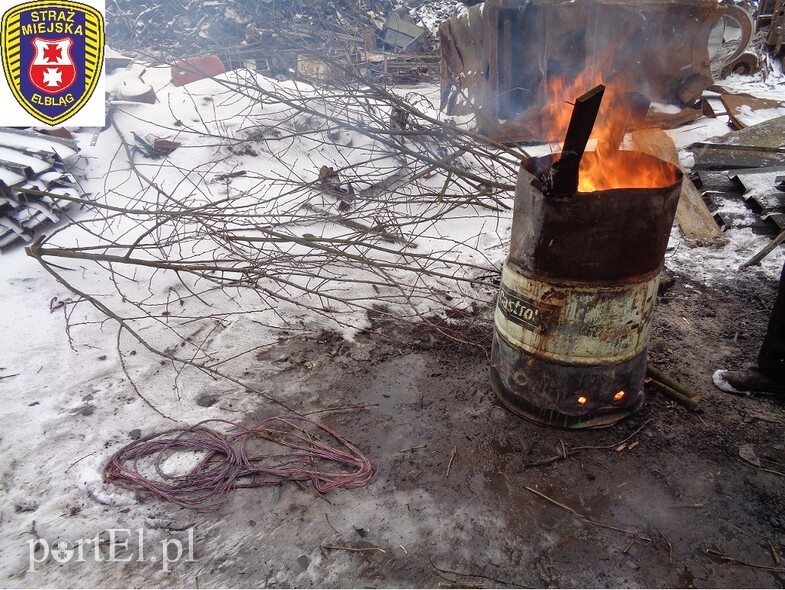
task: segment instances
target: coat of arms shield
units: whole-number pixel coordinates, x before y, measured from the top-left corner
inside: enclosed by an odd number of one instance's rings
[[[30,115],[49,125],[58,125],[72,116],[86,104],[96,87],[101,71],[104,47],[104,22],[101,13],[91,6],[70,0],[40,0],[21,4],[6,11],[2,19],[2,57],[4,73],[15,98]]]

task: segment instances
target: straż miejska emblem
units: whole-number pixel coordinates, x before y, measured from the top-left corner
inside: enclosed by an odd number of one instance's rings
[[[14,96],[21,106],[36,119],[53,126],[62,123],[81,109],[91,97],[100,76],[104,47],[104,20],[99,10],[85,4],[68,0],[40,0],[21,4],[6,11],[2,18],[2,57],[4,74]]]

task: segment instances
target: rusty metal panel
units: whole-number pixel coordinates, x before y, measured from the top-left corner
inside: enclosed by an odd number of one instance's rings
[[[486,82],[486,74],[489,74],[490,62],[489,53],[494,37],[486,41],[487,26],[478,7],[474,7],[467,12],[441,23],[439,28],[441,61],[441,109],[451,114],[480,113],[493,103],[485,95],[492,88]]]
[[[643,381],[646,370],[646,349],[661,270],[683,178],[681,171],[671,164],[639,152],[618,152],[613,158],[614,165],[626,168],[636,165],[641,173],[654,171],[665,184],[656,188],[618,188],[588,192],[578,192],[565,196],[544,196],[539,181],[560,155],[526,159],[522,164],[517,185],[510,252],[504,268],[496,312],[491,362],[491,383],[501,402],[517,413],[536,422],[571,428],[606,426],[639,409],[643,402]],[[584,158],[597,158],[595,152],[586,152]]]
[[[584,89],[600,82],[642,94],[655,102],[685,106],[691,104],[713,81],[709,65],[708,34],[726,10],[714,0],[587,0],[580,2],[557,0],[488,0],[440,24],[442,68],[441,107],[449,114],[476,114],[478,131],[497,139],[538,140],[561,138],[564,131],[548,115],[550,107],[564,100],[554,85],[583,78]]]
[[[509,258],[526,273],[535,276],[572,282],[609,285],[647,280],[658,273],[662,265],[680,192],[682,173],[673,165],[643,153],[620,151],[616,156],[617,165],[626,168],[640,167],[644,164],[663,170],[663,174],[679,180],[670,186],[660,189],[618,189],[547,198],[536,188],[538,172],[550,168],[559,155],[524,160],[518,179]],[[596,152],[586,152],[583,157],[584,162],[597,158]],[[672,209],[674,214],[666,215]]]

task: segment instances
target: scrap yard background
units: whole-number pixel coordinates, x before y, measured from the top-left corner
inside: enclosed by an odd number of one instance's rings
[[[517,165],[522,156],[556,153],[559,143],[487,141],[474,131],[475,114],[442,112],[438,24],[469,9],[461,3],[241,2],[146,3],[108,2],[107,128],[69,130],[67,139],[1,129],[0,320],[0,426],[0,576],[5,587],[782,587],[785,583],[785,404],[774,399],[731,396],[713,388],[711,373],[753,365],[773,302],[784,254],[781,244],[752,266],[746,262],[784,234],[785,91],[780,44],[771,46],[767,23],[750,16],[759,6],[737,2],[759,28],[742,52],[734,25],[710,38],[715,81],[686,106],[653,102],[649,114],[667,134],[645,128],[626,137],[624,148],[671,150],[690,177],[668,247],[649,349],[649,363],[701,397],[694,412],[648,383],[642,411],[606,430],[562,431],[532,424],[504,410],[488,384],[493,315],[502,264],[508,251]],[[195,511],[105,482],[104,466],[125,445],[165,430],[215,419],[248,425],[287,413],[309,416],[346,438],[374,464],[375,476],[369,485],[320,493],[307,480],[233,491],[219,511]],[[163,471],[179,473],[195,464],[195,454],[179,453],[164,460]]]

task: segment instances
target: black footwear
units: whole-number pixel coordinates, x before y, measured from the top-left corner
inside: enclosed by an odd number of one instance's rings
[[[744,371],[736,371],[718,370],[711,376],[715,386],[724,392],[745,395],[769,395],[785,398],[785,380],[769,376],[760,371],[757,367],[752,367]]]

